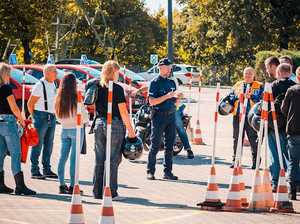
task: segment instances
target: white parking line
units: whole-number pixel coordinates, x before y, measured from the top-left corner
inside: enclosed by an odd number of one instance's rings
[[[0,218],[0,222],[2,222],[2,221],[6,223],[23,224],[29,224],[31,223],[16,220],[6,219]]]

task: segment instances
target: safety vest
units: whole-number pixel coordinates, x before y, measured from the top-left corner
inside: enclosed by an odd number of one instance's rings
[[[262,95],[263,91],[263,85],[262,83],[257,81],[253,81],[250,85],[250,91],[249,89],[250,96],[250,100],[249,98],[250,105],[248,102],[247,112],[248,112],[253,105],[261,100]],[[233,93],[235,94],[237,99],[239,99],[239,96],[242,90],[245,94],[246,88],[246,83],[243,81],[238,81],[233,87]],[[239,112],[239,100],[236,100],[234,103],[234,108],[232,113],[233,115],[237,115]]]

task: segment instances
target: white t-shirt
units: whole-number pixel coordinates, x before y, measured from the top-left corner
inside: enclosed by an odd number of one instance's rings
[[[40,81],[35,84],[32,90],[32,95],[38,97],[39,97],[39,99],[35,105],[34,108],[35,110],[52,113],[55,113],[54,106],[56,94],[56,87],[54,82],[52,83],[48,82],[43,77]],[[46,92],[47,98],[48,108],[47,112],[45,109],[44,97],[43,88],[41,81],[43,81],[45,85]]]

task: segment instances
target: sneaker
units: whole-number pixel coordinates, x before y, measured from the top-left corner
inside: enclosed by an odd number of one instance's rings
[[[38,179],[42,180],[46,179],[46,176],[41,174],[39,171],[38,173],[32,174],[32,179]]]
[[[165,173],[163,177],[163,179],[172,180],[178,180],[178,177],[172,174],[173,173],[167,174]]]
[[[234,168],[235,162],[231,162],[233,163],[230,165],[230,168]]]
[[[187,158],[190,159],[194,159],[194,155],[192,150],[190,149],[188,150],[187,151]]]
[[[57,174],[56,174],[50,170],[51,171],[45,172],[44,171],[44,176],[49,178],[58,179],[58,178]]]
[[[59,194],[69,194],[69,188],[65,185],[61,185],[63,186],[59,186]]]
[[[68,193],[66,193],[72,195],[73,193],[73,186],[69,186]],[[80,195],[83,195],[83,190],[80,190]]]
[[[150,173],[147,174],[147,179],[150,180],[155,180],[155,178],[154,174]]]
[[[276,185],[272,185],[272,192],[275,193],[277,192],[277,186]]]
[[[94,199],[98,199],[102,200],[103,199],[102,195],[95,195],[94,193]]]

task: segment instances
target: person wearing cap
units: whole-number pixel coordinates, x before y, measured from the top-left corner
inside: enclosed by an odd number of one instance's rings
[[[163,59],[158,62],[159,72],[159,76],[153,79],[150,84],[149,91],[149,102],[152,107],[151,136],[151,142],[150,151],[148,156],[147,173],[147,180],[154,180],[155,178],[154,173],[155,175],[156,156],[158,152],[161,145],[161,141],[163,137],[165,141],[164,168],[164,179],[177,180],[178,178],[177,176],[173,175],[172,171],[173,155],[173,148],[175,140],[176,135],[175,116],[176,108],[176,104],[177,98],[181,95],[176,89],[176,85],[174,81],[167,78],[170,76],[172,68],[172,64],[170,60],[166,58]]]

